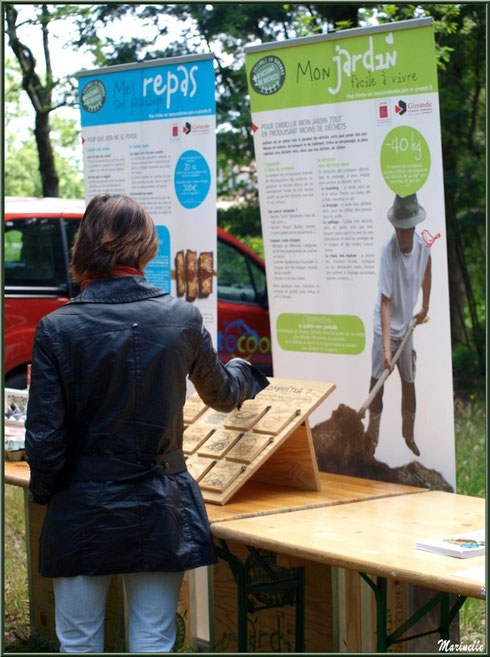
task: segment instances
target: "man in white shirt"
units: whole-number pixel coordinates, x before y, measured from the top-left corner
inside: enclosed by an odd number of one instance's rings
[[[429,250],[419,235],[415,233],[415,226],[426,218],[425,210],[418,204],[416,193],[405,197],[396,196],[393,205],[387,213],[388,218],[395,228],[395,232],[381,251],[379,282],[378,286],[379,294],[374,313],[374,334],[372,352],[372,366],[370,390],[374,387],[384,369],[393,369],[392,357],[414,317],[420,324],[425,318],[428,311],[431,286],[431,260]],[[415,373],[416,355],[413,345],[413,335],[410,335],[396,364],[400,374],[402,390],[402,434],[409,449],[418,457],[420,453],[414,439],[414,430],[416,403],[415,388]],[[370,405],[369,420],[367,433],[376,447],[378,442],[382,409],[383,386]],[[421,288],[422,290],[422,309],[415,315],[413,314]]]

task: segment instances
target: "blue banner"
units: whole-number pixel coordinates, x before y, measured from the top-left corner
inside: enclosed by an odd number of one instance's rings
[[[79,90],[82,127],[177,118],[183,116],[202,116],[215,114],[214,75],[213,60],[208,59],[157,66],[145,66],[135,69],[113,71],[103,69],[93,75],[81,76],[79,80]]]

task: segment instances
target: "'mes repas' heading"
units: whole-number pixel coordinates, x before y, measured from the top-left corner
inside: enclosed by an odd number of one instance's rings
[[[131,101],[131,109],[139,105],[147,105],[158,99],[158,105],[164,100],[166,109],[170,109],[173,98],[179,92],[185,98],[191,98],[197,93],[198,85],[194,74],[198,70],[198,66],[194,65],[189,68],[179,64],[173,73],[169,68],[165,73],[159,73],[143,77],[140,88],[140,94],[137,93],[137,81],[129,82],[124,79],[115,80],[113,89],[114,109],[123,109],[123,103],[128,96],[132,96]]]

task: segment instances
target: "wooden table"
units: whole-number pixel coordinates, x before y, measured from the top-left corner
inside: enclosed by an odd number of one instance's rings
[[[210,524],[244,518],[280,514],[301,509],[311,509],[336,505],[343,505],[363,500],[419,493],[425,489],[402,485],[327,473],[319,473],[320,491],[314,491],[275,485],[252,480],[246,482],[227,504],[223,505],[207,503],[206,508]],[[298,651],[304,643],[299,627],[304,625],[304,569],[301,567],[296,570],[297,576],[290,582],[290,586],[298,593],[297,599],[302,600],[303,608],[299,605],[296,612],[296,645]],[[18,462],[5,461],[5,482],[25,488],[28,488],[30,473],[28,464],[24,461]],[[232,565],[229,553],[217,547],[218,555],[232,566],[232,572],[235,580],[245,581],[241,578],[240,564],[235,558]],[[244,590],[239,593],[237,608],[241,610],[241,615],[246,614],[247,603],[246,596],[248,592]],[[247,634],[241,628],[239,641],[240,651],[247,652]],[[286,585],[282,581],[279,586]],[[243,621],[238,625],[243,626]]]
[[[4,460],[4,479],[5,483],[19,486],[28,489],[30,477],[30,469],[28,463],[25,461],[12,461]]]
[[[485,598],[485,582],[454,575],[460,571],[484,567],[485,557],[477,557],[466,560],[443,556],[415,549],[415,544],[418,539],[450,535],[459,532],[485,528],[485,500],[471,497],[436,491],[408,495],[386,497],[352,503],[228,521],[212,524],[212,534],[222,541],[222,549],[226,549],[226,541],[231,540],[284,555],[283,564],[294,565],[308,561],[314,561],[359,572],[375,592],[377,608],[377,630],[378,652],[384,652],[417,621],[437,604],[441,604],[441,637],[446,638],[449,626],[467,597]],[[386,626],[386,579],[395,579],[439,591],[432,601],[388,637]],[[449,593],[458,594],[457,603],[449,610]]]
[[[239,490],[226,505],[206,504],[208,518],[212,527],[216,523],[244,518],[281,514],[289,515],[289,511],[346,504],[368,499],[420,493],[425,489],[390,483],[328,473],[319,473],[320,491],[305,490],[250,480]],[[245,564],[238,557],[222,547],[216,546],[218,556],[228,563],[237,587],[236,612],[238,616],[238,652],[248,652],[247,611],[252,609],[251,602],[254,592],[277,588],[282,590],[286,588],[295,595],[297,602],[295,613],[295,652],[304,652],[306,602],[305,593],[305,572],[302,566],[295,568],[295,575],[287,581],[268,582],[263,585],[252,585],[247,581]],[[255,552],[254,557],[260,560],[260,556]]]
[[[319,473],[321,487],[320,491],[303,490],[289,487],[250,481],[245,484],[233,497],[225,506],[206,503],[206,507],[209,523],[213,523],[287,512],[298,510],[350,503],[364,500],[423,492],[426,489],[399,484],[378,481],[328,473]]]
[[[423,492],[423,488],[327,473],[320,473],[321,491],[304,490],[252,481],[248,481],[226,505],[206,504],[209,522],[214,523],[237,519],[287,512],[295,510],[322,507],[384,497],[388,497]],[[28,488],[30,476],[29,465],[24,461],[4,461],[5,483]]]

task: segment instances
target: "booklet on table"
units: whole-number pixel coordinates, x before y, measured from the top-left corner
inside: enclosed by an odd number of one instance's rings
[[[446,537],[441,537],[417,541],[416,546],[418,549],[460,558],[466,558],[485,554],[485,530],[477,530],[479,531],[462,532],[462,533]]]

